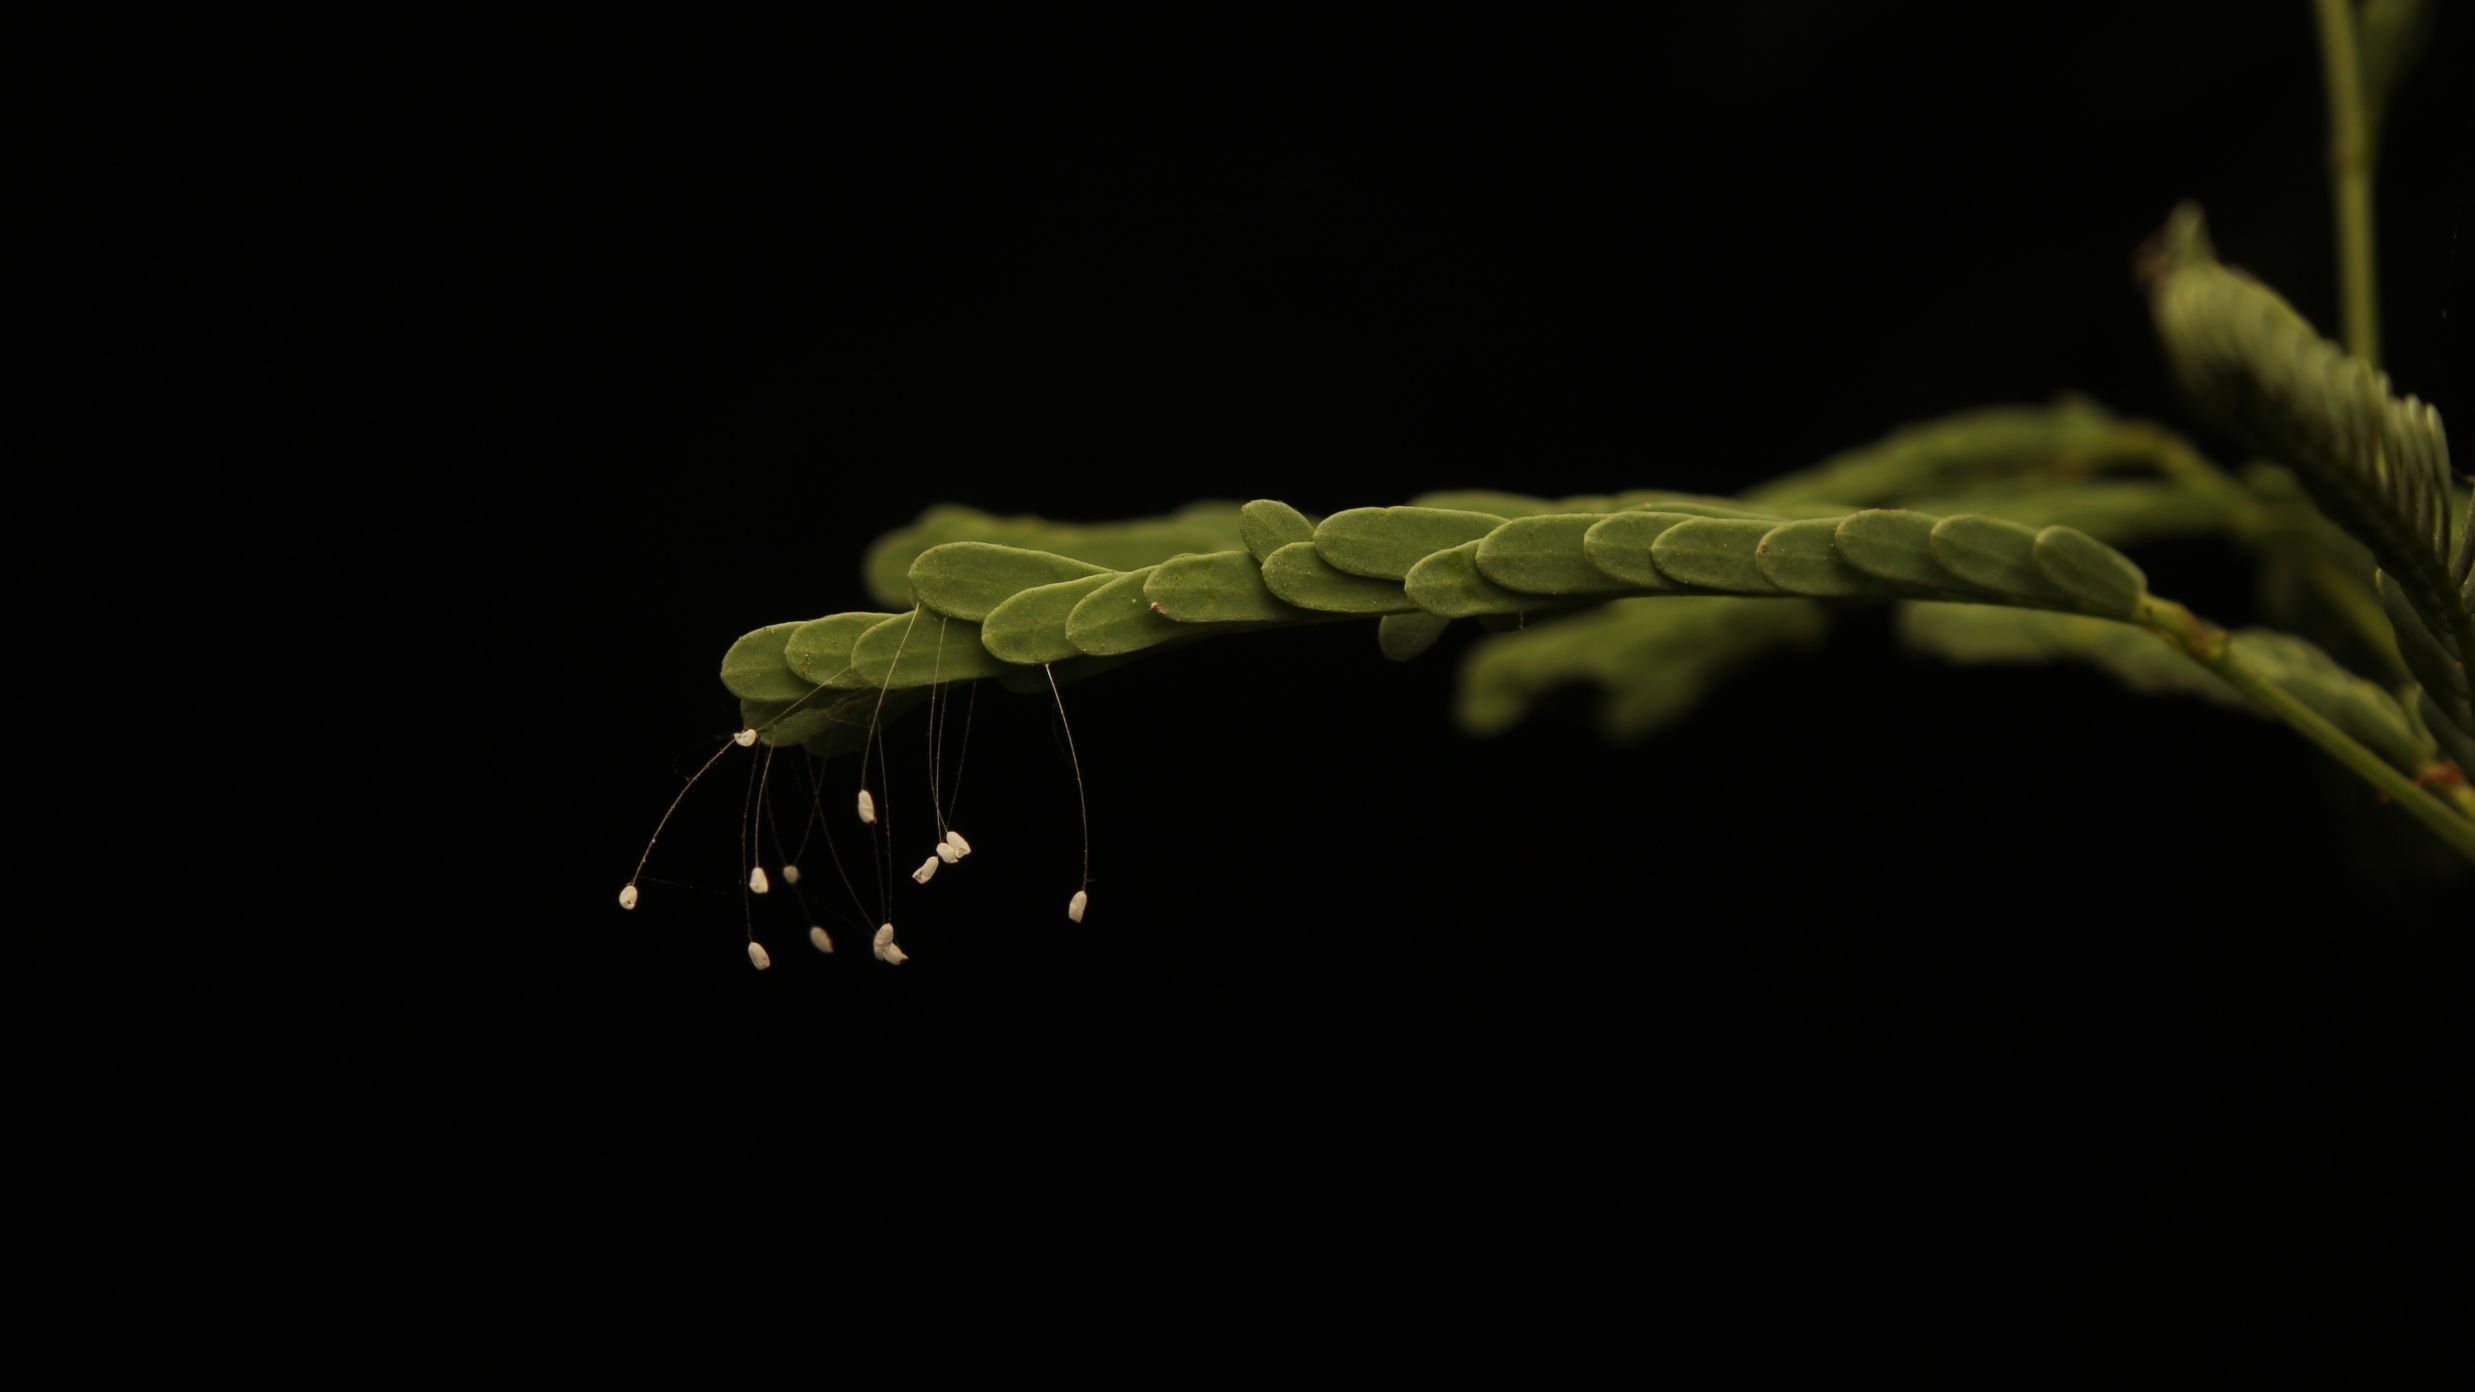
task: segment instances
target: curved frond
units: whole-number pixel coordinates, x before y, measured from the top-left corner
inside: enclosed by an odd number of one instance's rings
[[[1521,615],[1623,597],[1677,601],[1735,596],[1808,602],[1747,624],[1740,641],[1712,642],[1705,615],[1745,613],[1733,605],[1692,607],[1692,621],[1674,626],[1626,609],[1624,651],[1656,651],[1701,672],[1699,679],[1621,667],[1668,695],[1699,689],[1737,657],[1816,634],[1824,614],[1808,601],[1931,597],[2128,619],[2145,598],[2140,570],[2102,542],[2066,527],[2035,528],[1991,517],[1858,509],[1808,519],[1761,515],[1732,501],[1649,493],[1610,497],[1651,501],[1619,510],[1516,511],[1514,516],[1418,506],[1351,509],[1311,525],[1299,511],[1264,499],[1236,510],[1252,545],[1176,556],[1125,569],[987,539],[940,542],[916,553],[905,573],[910,608],[766,626],[733,644],[722,670],[753,728],[770,742],[841,748],[843,692],[901,691],[1130,656],[1177,639],[1347,618],[1382,617],[1381,647],[1396,660],[1424,651],[1453,618]],[[1522,654],[1550,655],[1542,668],[1516,680],[1497,680],[1469,718],[1480,727],[1519,703],[1505,694],[1564,680],[1555,654],[1594,626],[1564,624],[1553,643],[1526,632],[1500,637],[1473,679],[1517,670]],[[1633,733],[1653,726],[1654,701],[1611,723]],[[1709,646],[1708,660],[1675,657],[1677,635]],[[1015,524],[1008,536],[1037,535],[1037,527]]]

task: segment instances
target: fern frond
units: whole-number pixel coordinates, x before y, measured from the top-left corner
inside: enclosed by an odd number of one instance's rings
[[[770,743],[843,742],[841,723],[827,714],[850,693],[922,689],[1054,664],[1116,658],[1187,638],[1373,615],[1405,621],[1384,638],[1394,656],[1423,647],[1450,618],[1531,612],[1621,596],[1894,599],[1919,596],[2046,608],[2129,620],[2145,598],[2139,569],[2108,546],[2068,527],[2034,528],[1992,517],[1864,510],[1800,519],[1754,516],[1734,502],[1689,498],[1612,511],[1531,513],[1515,517],[1418,506],[1348,510],[1311,525],[1297,511],[1267,500],[1230,510],[1250,544],[1121,570],[1035,549],[975,540],[942,542],[919,552],[904,572],[913,608],[771,625],[742,637],[725,656],[721,675]],[[1763,628],[1757,646],[1811,632],[1819,611]],[[1007,534],[1038,534],[1027,522]]]
[[[2189,395],[2269,456],[2291,467],[2321,510],[2368,549],[2380,570],[2392,578],[2413,618],[2456,677],[2441,684],[2463,688],[2466,666],[2475,653],[2475,620],[2459,563],[2467,552],[2464,528],[2452,549],[2447,440],[2439,415],[2427,402],[2392,396],[2387,377],[2318,335],[2284,300],[2252,278],[2216,262],[2196,207],[2179,207],[2146,262],[2152,311],[2169,360]],[[2443,713],[2462,731],[2475,734],[2475,714],[2443,701]]]

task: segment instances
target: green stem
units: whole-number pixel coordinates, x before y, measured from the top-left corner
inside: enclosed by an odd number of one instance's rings
[[[2138,620],[2198,663],[2212,671],[2249,700],[2288,725],[2408,811],[2468,859],[2475,862],[2475,822],[2461,816],[2395,768],[2271,682],[2246,667],[2233,655],[2229,635],[2173,602],[2151,597],[2144,605]]]
[[[2365,115],[2357,28],[2350,0],[2313,0],[2320,36],[2330,122],[2329,164],[2332,183],[2339,272],[2348,351],[2376,368],[2379,364],[2373,237],[2373,161]]]

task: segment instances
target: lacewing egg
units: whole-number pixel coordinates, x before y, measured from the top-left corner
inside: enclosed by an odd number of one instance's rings
[[[872,945],[874,954],[878,959],[897,966],[907,959],[907,954],[893,942],[894,926],[889,922],[881,925],[875,933]]]

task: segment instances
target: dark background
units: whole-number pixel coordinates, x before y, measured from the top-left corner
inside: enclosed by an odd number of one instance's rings
[[[1454,6],[1298,20],[1147,7],[1059,16],[955,7],[775,23],[601,18],[550,33],[371,23],[74,40],[35,232],[82,315],[53,348],[112,419],[180,429],[207,515],[296,521],[315,581],[243,544],[228,559],[331,628],[348,740],[321,754],[285,833],[350,847],[349,919],[297,1027],[301,1067],[440,1168],[526,1168],[605,1136],[604,1164],[659,1194],[646,1157],[757,1125],[792,1147],[748,1156],[750,1183],[870,1202],[895,1162],[909,1203],[1065,1203],[1100,1228],[1140,1218],[1189,1261],[1331,1214],[1270,1256],[1311,1274],[1489,1257],[1488,1283],[1569,1282],[1570,1317],[1694,1357],[2016,1358],[2020,1367],[2403,1386],[2454,1297],[2419,1270],[2440,1251],[2441,1103],[2467,963],[2421,832],[2278,728],[2061,671],[1950,671],[1902,660],[1873,619],[1745,677],[1673,735],[1611,751],[1576,700],[1488,743],[1457,737],[1448,718],[1459,635],[1403,668],[1358,624],[1203,645],[1066,691],[1093,815],[1094,910],[1076,929],[1074,792],[1045,706],[991,691],[976,706],[964,827],[980,853],[896,910],[913,963],[886,969],[813,856],[808,887],[843,951],[818,959],[784,893],[754,906],[776,968],[748,970],[735,868],[747,763],[729,758],[665,833],[634,915],[612,903],[669,797],[737,722],[713,672],[732,637],[760,624],[861,607],[860,551],[934,501],[1091,520],[1264,495],[1319,513],[1459,485],[1554,494],[1656,485],[1729,492],[1926,415],[2074,389],[2182,425],[2129,280],[2129,253],[2186,196],[2206,206],[2221,251],[2335,326],[2317,55],[2305,4],[1865,5],[1689,5],[1613,22]],[[2386,363],[2400,384],[2465,415],[2465,15],[2450,15],[2392,117],[2380,196]],[[2155,587],[2229,623],[2253,617],[2242,559],[2198,544],[2142,553]],[[213,384],[177,422],[149,383]],[[918,772],[916,719],[893,728],[897,778]]]

